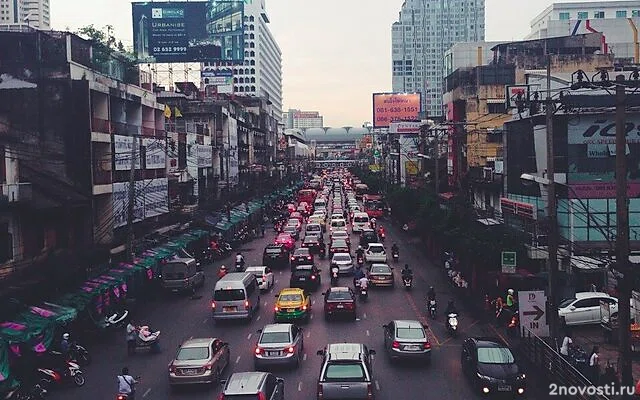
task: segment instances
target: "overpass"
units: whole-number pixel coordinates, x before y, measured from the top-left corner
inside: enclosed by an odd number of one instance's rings
[[[363,136],[371,134],[371,130],[368,128],[356,127],[349,127],[337,128],[325,127],[323,128],[301,128],[285,129],[284,134],[286,136],[290,136],[301,142],[308,144],[312,141],[319,143],[326,143],[347,142],[354,143],[362,139]]]

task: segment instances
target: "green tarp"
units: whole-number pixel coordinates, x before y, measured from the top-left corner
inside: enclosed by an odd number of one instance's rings
[[[4,341],[0,340],[0,391],[4,391],[14,387],[15,383],[14,377],[10,375],[9,353],[9,349],[8,344]]]

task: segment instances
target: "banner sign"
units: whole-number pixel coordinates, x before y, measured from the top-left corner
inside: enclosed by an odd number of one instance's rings
[[[115,171],[131,170],[131,163],[132,147],[134,144],[139,147],[136,150],[135,169],[141,169],[141,161],[139,143],[139,138],[135,138],[131,136],[114,135],[114,153]]]
[[[139,63],[213,62],[221,61],[240,62],[244,60],[244,2],[233,0],[211,0],[191,2],[180,1],[174,2],[132,2],[133,35],[134,51]]]
[[[213,158],[212,154],[212,150],[213,150],[211,145],[197,145],[196,151],[197,157],[197,164],[198,168],[212,167]]]
[[[134,216],[133,223],[138,222],[143,220],[149,218],[169,212],[168,205],[168,182],[167,178],[155,178],[135,182],[134,203],[133,212]],[[117,228],[127,224],[127,218],[129,198],[129,182],[118,182],[113,184],[113,227]]]
[[[229,94],[233,93],[234,89],[233,80],[233,72],[232,68],[224,67],[212,67],[204,66],[201,71],[201,81],[204,82],[205,88],[205,92],[209,94],[218,94],[222,93]]]
[[[422,123],[420,122],[395,122],[390,124],[389,129],[389,134],[419,134],[421,129]]]
[[[421,111],[421,93],[373,93],[373,121],[374,128],[382,128],[389,127],[391,123],[395,122],[417,120]]]
[[[582,115],[576,121],[570,120],[567,127],[568,153],[568,165],[567,182],[570,188],[568,197],[585,199],[594,198],[615,198],[615,157],[616,153],[615,138],[615,114],[599,114],[597,115]],[[628,190],[629,197],[640,197],[640,114],[634,114],[628,113],[626,117],[626,143]]]
[[[166,169],[166,156],[165,141],[161,139],[153,138],[143,138],[142,141],[145,148],[145,169]]]

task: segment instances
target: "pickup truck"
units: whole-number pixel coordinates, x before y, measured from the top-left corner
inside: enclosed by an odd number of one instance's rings
[[[330,344],[324,349],[317,352],[323,359],[317,386],[317,400],[330,400],[345,399],[362,400],[375,400],[375,388],[370,356],[375,354],[375,350],[369,350],[364,344],[350,343],[339,343],[337,344]]]

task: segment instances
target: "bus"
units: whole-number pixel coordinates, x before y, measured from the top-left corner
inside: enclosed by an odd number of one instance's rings
[[[356,184],[355,187],[355,194],[357,199],[360,200],[361,200],[363,195],[368,193],[369,189],[367,185],[362,183],[360,184]]]
[[[303,189],[298,192],[298,194],[297,198],[298,202],[305,202],[310,205],[313,205],[316,197],[316,191],[313,189]]]
[[[377,218],[381,217],[384,213],[384,203],[382,195],[365,194],[363,196],[364,212],[366,212],[370,218]]]

